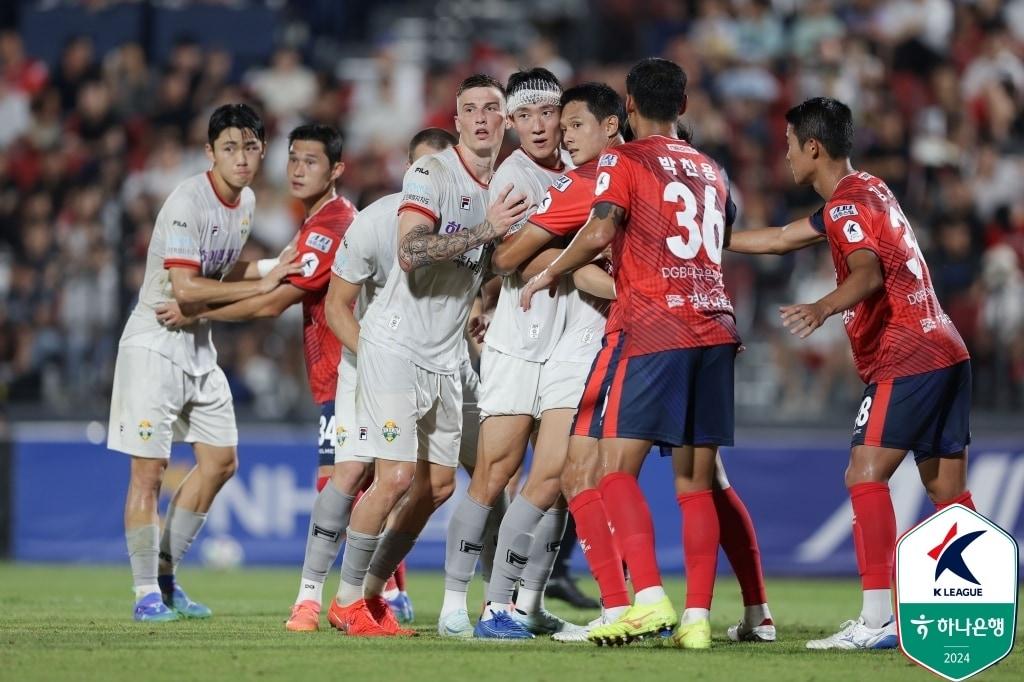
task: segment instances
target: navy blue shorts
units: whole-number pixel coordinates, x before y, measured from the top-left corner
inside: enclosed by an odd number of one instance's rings
[[[734,365],[737,348],[735,344],[669,350],[629,358],[621,357],[625,334],[617,332],[606,336],[602,349],[594,361],[577,414],[573,434],[600,438],[626,438],[651,441],[659,446],[708,445],[732,446],[734,436]]]
[[[957,454],[963,451],[970,442],[969,419],[972,385],[970,360],[966,360],[955,365],[937,370],[878,382],[867,387],[855,422],[852,446],[863,445],[908,450],[912,450],[917,461],[932,457]]]
[[[321,405],[321,412],[319,421],[318,444],[318,466],[333,466],[335,462],[335,402],[331,400]]]

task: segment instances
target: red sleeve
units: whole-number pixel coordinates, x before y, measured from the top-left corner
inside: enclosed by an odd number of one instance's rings
[[[312,220],[300,233],[296,246],[303,269],[301,273],[287,277],[286,282],[307,291],[318,291],[326,288],[329,284],[332,265],[341,240],[339,235]]]
[[[600,156],[592,206],[604,202],[610,202],[624,209],[628,212],[631,204],[633,174],[631,170],[631,161],[624,155],[615,151],[610,151]]]
[[[537,211],[528,221],[557,236],[568,236],[578,230],[587,222],[594,193],[595,180],[581,177],[570,173],[565,178],[570,182],[559,190],[557,183],[549,189]]]
[[[824,208],[823,217],[826,235],[831,245],[841,253],[844,259],[856,251],[866,248],[878,255],[879,249],[874,232],[875,219],[870,209],[861,204],[839,199],[828,203]]]

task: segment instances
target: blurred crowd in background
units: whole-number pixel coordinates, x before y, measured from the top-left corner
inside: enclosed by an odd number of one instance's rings
[[[812,95],[836,96],[852,107],[858,131],[854,165],[884,178],[898,196],[925,252],[938,296],[972,350],[977,410],[1008,412],[1024,408],[1024,0],[583,0],[395,2],[179,2],[15,2],[0,14],[0,402],[34,416],[105,416],[118,338],[139,287],[154,216],[177,182],[208,167],[203,149],[209,112],[221,102],[250,101],[265,115],[269,149],[254,188],[257,198],[255,228],[244,258],[276,254],[303,219],[285,186],[286,134],[301,121],[338,125],[346,137],[346,168],[338,189],[360,207],[400,187],[409,136],[426,125],[452,128],[456,84],[468,74],[482,70],[503,80],[519,67],[546,66],[568,84],[600,79],[623,91],[625,71],[639,58],[658,54],[682,64],[689,77],[689,104],[684,120],[698,144],[728,169],[740,212],[736,229],[781,224],[815,210],[821,203],[814,193],[794,186],[785,159],[785,109]],[[835,318],[804,342],[793,338],[779,325],[779,304],[814,301],[835,286],[830,250],[823,246],[786,257],[727,257],[725,271],[747,350],[738,361],[738,419],[817,421],[833,414],[844,425],[861,393],[840,319]],[[299,309],[275,321],[217,327],[216,344],[240,414],[267,419],[310,419],[313,414],[305,386]],[[161,20],[200,9],[238,16],[269,16],[272,35],[245,35],[245,59],[205,21],[203,34],[182,30],[159,54],[147,40]],[[47,31],[28,31],[65,12],[87,12],[102,27],[104,12],[136,11],[143,19],[136,35],[65,34],[55,51]],[[505,154],[517,144],[509,133]]]

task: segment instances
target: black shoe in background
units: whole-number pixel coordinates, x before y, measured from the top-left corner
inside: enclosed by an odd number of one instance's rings
[[[545,589],[545,597],[562,600],[579,609],[595,609],[600,608],[600,603],[582,592],[571,577],[564,575],[550,578]]]

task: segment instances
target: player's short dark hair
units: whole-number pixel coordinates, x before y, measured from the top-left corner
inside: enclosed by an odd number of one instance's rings
[[[251,131],[261,142],[265,142],[265,130],[264,125],[260,117],[252,107],[243,103],[221,105],[212,114],[209,120],[208,133],[208,141],[211,147],[219,136],[225,129],[232,128]]]
[[[452,132],[436,127],[431,127],[419,131],[410,140],[408,151],[410,163],[412,162],[413,154],[414,150],[422,144],[426,144],[432,148],[439,151],[458,144],[458,139]]]
[[[687,77],[683,69],[673,62],[659,58],[647,58],[635,64],[626,77],[626,93],[632,96],[640,115],[651,120],[665,122],[674,121],[678,118],[686,98]]]
[[[459,86],[456,93],[457,97],[462,95],[465,91],[473,88],[488,87],[496,89],[504,96],[505,94],[505,89],[499,81],[493,77],[489,75],[481,73],[476,73],[464,79]]]
[[[561,98],[561,104],[563,108],[569,103],[578,101],[585,103],[589,111],[600,122],[611,116],[618,117],[620,134],[626,123],[623,99],[615,90],[606,84],[597,82],[586,82],[565,90]]]
[[[343,138],[337,129],[328,125],[312,123],[298,126],[289,133],[288,139],[289,149],[296,140],[320,142],[323,146],[325,154],[332,167],[341,160],[343,151]]]
[[[515,72],[509,76],[505,89],[506,95],[510,95],[516,91],[524,87],[531,81],[539,80],[552,85],[561,90],[562,86],[557,77],[548,69],[541,67],[535,67],[530,69]]]
[[[787,111],[785,118],[792,128],[801,147],[810,139],[818,140],[833,159],[848,158],[853,148],[854,130],[851,110],[847,105],[833,98],[825,97],[816,97],[805,101]]]

